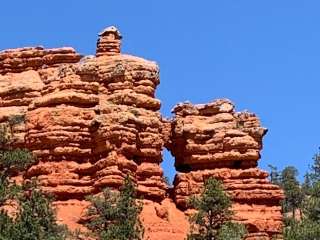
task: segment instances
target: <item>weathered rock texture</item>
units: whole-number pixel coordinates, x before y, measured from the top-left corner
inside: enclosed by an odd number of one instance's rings
[[[155,92],[159,82],[159,70],[156,63],[128,55],[120,54],[121,35],[115,27],[109,27],[102,31],[97,42],[96,56],[82,57],[71,48],[45,49],[41,47],[14,49],[0,52],[0,129],[6,129],[11,147],[25,147],[31,150],[37,158],[37,162],[24,173],[24,179],[37,178],[44,191],[55,195],[59,221],[66,223],[71,229],[82,228],[81,220],[88,203],[84,200],[87,195],[98,193],[105,187],[117,189],[121,186],[126,175],[131,175],[136,184],[139,195],[144,198],[145,206],[141,216],[146,228],[146,239],[184,239],[188,230],[188,223],[184,211],[188,208],[186,201],[189,196],[200,193],[204,181],[211,176],[222,180],[227,191],[231,195],[234,202],[235,220],[246,223],[250,233],[248,239],[269,239],[272,235],[280,233],[282,221],[279,202],[283,197],[280,189],[267,181],[267,173],[257,168],[262,142],[266,129],[260,127],[259,121],[253,113],[235,113],[233,104],[227,100],[220,100],[204,105],[180,104],[175,107],[173,120],[165,120],[159,112],[161,104],[155,97]],[[173,189],[169,190],[163,178],[163,171],[160,166],[164,147],[168,148],[174,156],[176,169],[180,172],[176,176]],[[173,199],[168,198],[172,192]]]
[[[0,52],[0,74],[25,72],[23,71],[44,69],[52,67],[56,67],[62,64],[71,63],[75,63],[79,61],[81,57],[73,48],[63,47],[65,48],[45,49],[40,46],[36,47],[28,47],[24,48],[14,49],[5,50]]]
[[[176,176],[174,182],[174,199],[178,207],[186,210],[188,198],[192,195],[200,193],[204,183],[210,176],[222,180],[227,193],[232,197],[235,220],[245,223],[252,236],[264,236],[272,237],[281,233],[282,221],[280,202],[283,198],[283,194],[279,187],[271,184],[267,179],[268,174],[256,168],[262,146],[262,138],[267,130],[262,128],[258,119],[254,114],[246,112],[235,113],[233,104],[228,100],[222,99],[203,105],[194,105],[187,103],[177,105],[173,110],[175,116],[172,122],[172,132],[168,147],[176,158],[175,165],[180,172]]]
[[[112,26],[105,29],[99,34],[99,38],[97,42],[96,56],[109,56],[116,55],[120,54],[121,42],[122,37],[120,33],[115,27]]]

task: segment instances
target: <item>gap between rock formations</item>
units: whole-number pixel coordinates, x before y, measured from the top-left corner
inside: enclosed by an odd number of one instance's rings
[[[190,212],[186,202],[191,195],[200,193],[206,179],[214,177],[223,181],[226,190],[232,198],[236,221],[246,224],[249,231],[248,240],[281,238],[283,220],[281,212],[280,202],[283,198],[283,191],[269,182],[267,172],[260,170],[257,165],[262,147],[262,139],[267,130],[261,126],[258,118],[255,114],[247,112],[236,112],[233,103],[226,99],[219,99],[206,104],[179,103],[173,109],[173,118],[169,120],[160,115],[159,111],[161,104],[155,97],[156,86],[160,83],[158,65],[154,62],[121,53],[121,34],[114,26],[103,30],[98,37],[96,55],[83,57],[72,48],[46,49],[42,47],[32,47],[0,51],[0,125],[8,128],[11,139],[11,147],[25,147],[32,151],[39,161],[22,174],[24,179],[37,177],[43,190],[54,195],[59,221],[66,224],[72,229],[83,228],[84,212],[88,205],[85,196],[98,193],[105,187],[119,188],[127,174],[131,175],[137,185],[138,194],[144,198],[144,208],[141,216],[146,230],[145,239],[165,240],[170,239],[181,240],[185,238],[189,228],[187,216]],[[178,172],[171,188],[166,185],[161,166],[163,148],[168,149],[175,158],[174,164]],[[9,120],[16,116],[21,116],[25,121],[12,125]]]

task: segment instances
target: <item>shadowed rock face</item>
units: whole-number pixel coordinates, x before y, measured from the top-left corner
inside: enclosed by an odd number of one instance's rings
[[[241,113],[234,112],[234,105],[228,100],[222,99],[203,105],[193,105],[189,103],[178,104],[174,109],[174,118],[170,120],[163,119],[159,111],[161,104],[155,97],[156,88],[160,82],[158,66],[153,62],[120,53],[121,41],[121,33],[114,27],[109,27],[102,31],[97,42],[96,56],[88,56],[83,58],[71,48],[46,49],[38,47],[7,50],[0,52],[0,129],[6,128],[11,147],[28,147],[39,160],[23,174],[25,180],[37,177],[44,191],[55,195],[59,221],[67,224],[71,228],[82,228],[81,222],[83,214],[88,204],[85,200],[86,195],[99,193],[105,187],[117,189],[121,186],[125,176],[129,174],[136,183],[139,195],[144,198],[145,206],[141,216],[146,228],[146,239],[184,239],[188,231],[188,222],[184,212],[187,208],[187,200],[191,195],[200,193],[206,179],[212,176],[223,181],[227,192],[232,196],[236,220],[247,224],[250,234],[247,239],[271,239],[270,236],[281,233],[282,219],[279,201],[284,197],[282,191],[267,180],[267,173],[258,169],[257,164],[262,146],[262,137],[266,132],[255,115],[247,112]],[[170,191],[164,181],[161,165],[163,148],[167,147],[175,158],[175,166],[179,173],[175,176],[174,187]]]

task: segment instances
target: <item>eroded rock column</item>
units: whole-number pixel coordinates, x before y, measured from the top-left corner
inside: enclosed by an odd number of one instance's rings
[[[32,150],[38,161],[38,163],[31,167],[26,174],[27,178],[37,177],[44,190],[53,194],[58,199],[71,199],[82,198],[86,195],[94,192],[94,179],[89,170],[91,166],[92,152],[92,145],[91,129],[96,115],[93,107],[99,104],[98,91],[98,83],[94,82],[86,82],[81,80],[80,76],[76,74],[76,67],[73,65],[66,65],[57,69],[50,82],[42,90],[42,96],[35,99],[29,106],[29,110],[26,116],[26,124],[27,128],[26,143],[28,148]]]
[[[49,71],[62,64],[79,62],[80,56],[71,48],[65,48],[45,49],[42,47],[29,47],[25,48],[11,49],[0,51],[0,128],[5,129],[8,134],[7,139],[10,143],[11,147],[18,147],[22,148],[26,146],[24,140],[26,131],[24,122],[25,120],[25,115],[28,110],[28,106],[33,100],[41,95],[41,91],[45,84],[41,76],[41,72]]]
[[[160,101],[154,97],[156,88],[159,83],[158,66],[153,62],[127,55],[119,54],[98,54],[100,51],[98,45],[96,62],[98,70],[98,75],[100,84],[99,93],[99,97],[100,101],[99,106],[100,115],[98,120],[100,125],[96,133],[95,138],[96,145],[95,154],[101,156],[101,159],[116,159],[113,161],[105,160],[114,164],[102,172],[99,180],[99,184],[107,186],[111,184],[118,186],[122,183],[123,177],[128,173],[132,173],[137,181],[138,193],[145,198],[160,201],[165,197],[166,193],[167,187],[163,179],[163,172],[160,166],[162,159],[162,151],[164,143],[162,132],[162,118],[159,112],[160,106]],[[110,33],[109,29],[104,33],[113,34],[117,38],[120,34],[117,30],[113,29]]]
[[[118,29],[113,26],[109,27],[107,27],[107,28],[100,32],[99,37],[97,43],[96,55],[97,57],[102,56],[111,56],[120,54],[121,45],[121,41],[122,37]]]
[[[267,173],[257,168],[257,162],[260,158],[260,151],[262,147],[262,138],[267,131],[260,126],[259,120],[253,113],[243,112],[235,112],[234,106],[229,100],[221,99],[208,104],[194,105],[187,103],[177,105],[173,111],[175,115],[172,125],[172,134],[169,149],[175,157],[175,166],[179,172],[176,176],[174,182],[174,196],[176,204],[183,209],[188,208],[187,203],[188,198],[192,195],[200,193],[204,183],[210,176],[222,180],[227,193],[232,197],[235,214],[235,220],[246,224],[249,231],[248,239],[270,239],[282,232],[282,217],[280,203],[284,196],[278,186],[270,184]]]

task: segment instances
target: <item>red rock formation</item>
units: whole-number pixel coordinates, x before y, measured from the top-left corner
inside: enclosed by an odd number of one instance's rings
[[[119,169],[118,174],[121,176],[118,182],[118,187],[122,182],[124,173],[128,171],[135,172],[138,185],[138,192],[145,198],[160,201],[165,197],[167,187],[163,180],[163,172],[159,165],[162,160],[161,154],[163,147],[161,114],[157,111],[160,109],[160,101],[155,99],[154,95],[156,87],[159,83],[158,68],[156,64],[139,58],[125,55],[118,55],[110,57],[101,56],[97,58],[98,73],[100,81],[100,92],[99,96],[100,100],[100,115],[98,119],[100,126],[95,135],[96,148],[94,152],[102,157],[112,154],[118,159],[122,159],[122,164],[114,163],[119,168],[123,164],[123,169]],[[107,173],[101,180],[103,182],[114,181],[115,177]]]
[[[40,92],[44,85],[44,84],[39,73],[53,67],[57,67],[63,64],[70,63],[74,63],[80,61],[80,55],[75,52],[73,48],[44,49],[43,47],[32,47],[28,48],[12,49],[0,52],[0,124],[10,129],[10,136],[12,145],[16,147],[23,147],[24,143],[25,127],[22,121],[10,123],[10,121],[17,117],[23,119],[29,104],[36,98],[40,96]],[[35,70],[39,70],[39,72],[33,71]]]
[[[121,185],[126,174],[132,175],[137,182],[139,194],[145,198],[160,201],[165,197],[167,187],[163,180],[163,172],[159,165],[162,160],[161,154],[164,143],[161,131],[160,101],[154,98],[155,87],[159,84],[157,64],[142,59],[126,55],[99,54],[98,58],[87,58],[76,64],[66,64],[43,74],[46,84],[41,91],[41,95],[37,97],[30,103],[26,117],[27,132],[26,141],[27,147],[32,150],[39,162],[27,171],[26,177],[38,177],[45,190],[56,195],[57,199],[80,199],[89,194],[98,192],[105,187],[112,187],[117,188]],[[100,35],[100,40],[113,34],[120,35],[116,29],[112,28],[103,31]],[[102,48],[97,48],[100,53],[113,50]]]
[[[88,194],[94,192],[93,179],[91,175],[83,173],[91,166],[93,144],[91,134],[91,126],[93,125],[96,115],[94,108],[99,103],[98,92],[99,83],[82,81],[79,75],[75,74],[76,66],[70,65],[65,65],[57,69],[56,74],[50,83],[49,83],[42,89],[41,96],[35,99],[29,106],[29,110],[26,116],[26,127],[27,129],[26,142],[28,148],[33,151],[39,162],[28,170],[26,174],[27,178],[37,177],[47,192],[54,193],[58,199],[68,199],[81,198]]]
[[[120,54],[121,43],[121,39],[122,37],[120,33],[115,27],[112,26],[105,29],[101,32],[100,31],[99,38],[97,44],[96,55],[97,57],[105,55],[106,56],[110,56]]]
[[[25,129],[25,125],[23,121],[25,114],[26,114],[28,105],[37,97],[40,96],[40,92],[44,85],[39,75],[36,71],[31,70],[20,73],[12,74],[0,75],[0,125],[4,128],[8,129],[9,136],[11,145],[15,147],[20,147],[24,146]],[[17,121],[17,118],[20,118],[20,121]]]
[[[62,64],[69,63],[75,63],[79,61],[81,57],[80,55],[76,53],[74,49],[65,47],[66,48],[45,49],[40,46],[36,47],[30,47],[14,49],[5,50],[0,52],[0,74],[11,73],[9,72],[16,73],[31,70],[37,70],[43,68],[53,67],[58,66]]]
[[[88,56],[83,58],[71,48],[47,49],[40,47],[13,49],[0,52],[0,130],[6,128],[11,147],[28,147],[39,160],[24,174],[24,179],[38,178],[40,184],[44,190],[55,195],[59,221],[65,223],[72,229],[83,228],[81,220],[88,203],[84,200],[87,195],[98,193],[105,187],[117,189],[121,186],[126,175],[130,175],[137,185],[137,191],[144,199],[145,205],[141,217],[146,228],[146,239],[184,239],[188,231],[188,223],[184,210],[187,209],[186,201],[189,196],[200,192],[205,180],[212,176],[222,180],[228,193],[233,197],[233,208],[236,213],[235,219],[245,223],[251,232],[247,239],[268,239],[271,235],[280,233],[282,221],[279,202],[283,198],[281,190],[267,181],[267,173],[256,168],[262,146],[262,138],[266,131],[260,124],[256,116],[248,113],[235,113],[233,104],[226,100],[220,100],[204,105],[181,104],[174,108],[175,118],[171,121],[163,119],[159,111],[161,105],[159,100],[155,98],[155,92],[159,82],[159,69],[155,62],[120,53],[121,34],[115,27],[109,27],[102,31],[97,42],[96,56]],[[179,172],[176,177],[173,191],[174,201],[168,198],[170,194],[163,178],[163,171],[160,166],[164,146],[170,149],[175,158],[175,166]]]
[[[259,152],[262,147],[262,138],[267,130],[262,128],[258,119],[255,115],[247,112],[235,113],[233,104],[228,100],[222,99],[205,105],[179,104],[174,109],[175,117],[172,124],[171,142],[167,145],[176,159],[175,166],[181,172],[176,175],[174,183],[174,200],[181,209],[187,209],[187,199],[192,195],[200,193],[204,183],[210,176],[222,180],[227,193],[232,197],[235,220],[245,223],[250,233],[249,239],[257,239],[253,236],[265,236],[269,239],[281,233],[282,221],[280,202],[283,198],[283,194],[278,186],[270,184],[267,173],[256,168],[260,156]]]
[[[144,202],[144,206],[143,210],[141,214],[141,219],[145,228],[145,234],[144,239],[147,240],[172,240],[170,239],[179,240],[185,240],[188,232],[189,232],[189,227],[188,220],[185,215],[183,211],[179,210],[171,199],[166,199],[160,203],[158,203],[146,200]]]

